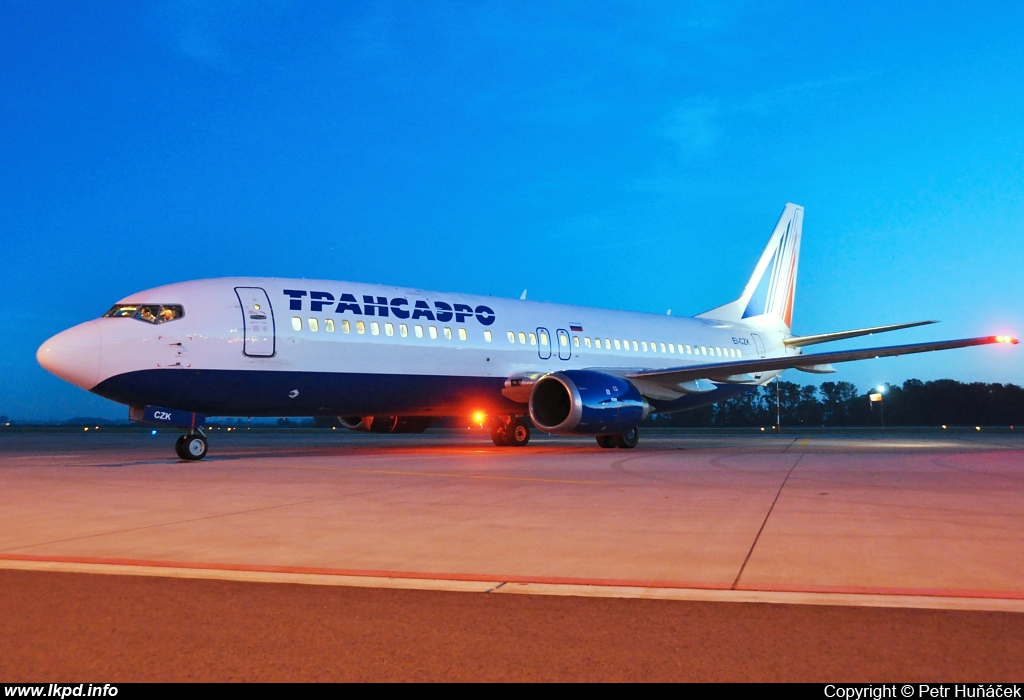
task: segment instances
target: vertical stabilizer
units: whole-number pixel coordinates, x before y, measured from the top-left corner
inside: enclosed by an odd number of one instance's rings
[[[787,329],[791,328],[803,216],[803,207],[787,203],[770,239],[741,295],[737,300],[698,315],[698,317],[729,321],[742,321],[765,327],[777,328],[781,325]]]

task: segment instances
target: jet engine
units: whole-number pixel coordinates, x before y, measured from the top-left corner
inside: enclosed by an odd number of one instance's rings
[[[432,417],[416,416],[339,416],[338,420],[343,427],[351,430],[378,433],[423,433],[433,421]]]
[[[537,380],[529,398],[529,414],[535,425],[541,430],[548,433],[597,435],[622,433],[636,426],[649,412],[650,408],[635,386],[625,379],[600,372],[585,370],[567,370],[546,375]]]

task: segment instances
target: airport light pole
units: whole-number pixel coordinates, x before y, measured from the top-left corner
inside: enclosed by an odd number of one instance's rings
[[[781,435],[781,421],[780,398],[780,387],[779,382],[782,375],[776,375],[776,383],[777,413],[776,426],[777,434]]]
[[[883,383],[876,387],[875,391],[869,394],[869,401],[872,403],[878,403],[880,408],[881,429],[884,430],[884,406],[883,397],[887,390],[887,386]]]

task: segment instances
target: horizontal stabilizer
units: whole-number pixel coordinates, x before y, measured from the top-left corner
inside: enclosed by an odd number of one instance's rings
[[[880,333],[937,323],[933,320],[891,325],[861,329],[804,336],[795,336],[783,339],[783,343],[788,347],[800,347]]]
[[[697,380],[727,376],[800,368],[816,367],[829,364],[881,357],[887,357],[999,343],[1017,344],[1019,340],[1005,336],[987,336],[976,338],[952,340],[896,346],[779,357],[704,364],[676,368],[625,373],[626,378],[637,379],[678,390]]]

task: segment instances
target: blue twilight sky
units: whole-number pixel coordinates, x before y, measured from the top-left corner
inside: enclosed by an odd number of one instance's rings
[[[689,316],[737,297],[787,200],[806,206],[793,331],[811,333],[934,318],[943,324],[842,345],[849,347],[1024,331],[1024,3],[622,2],[416,2],[194,1],[73,3],[41,0],[1,0],[0,5],[0,335],[0,413],[21,419],[95,415],[123,418],[126,409],[65,384],[36,366],[34,351],[50,334],[103,313],[120,296],[163,283],[223,275],[267,275],[356,280],[515,297],[526,287],[533,299]],[[942,378],[1024,383],[1024,350],[998,346],[842,365],[837,376],[864,388],[876,382]],[[785,378],[810,384],[812,376],[789,371]]]

